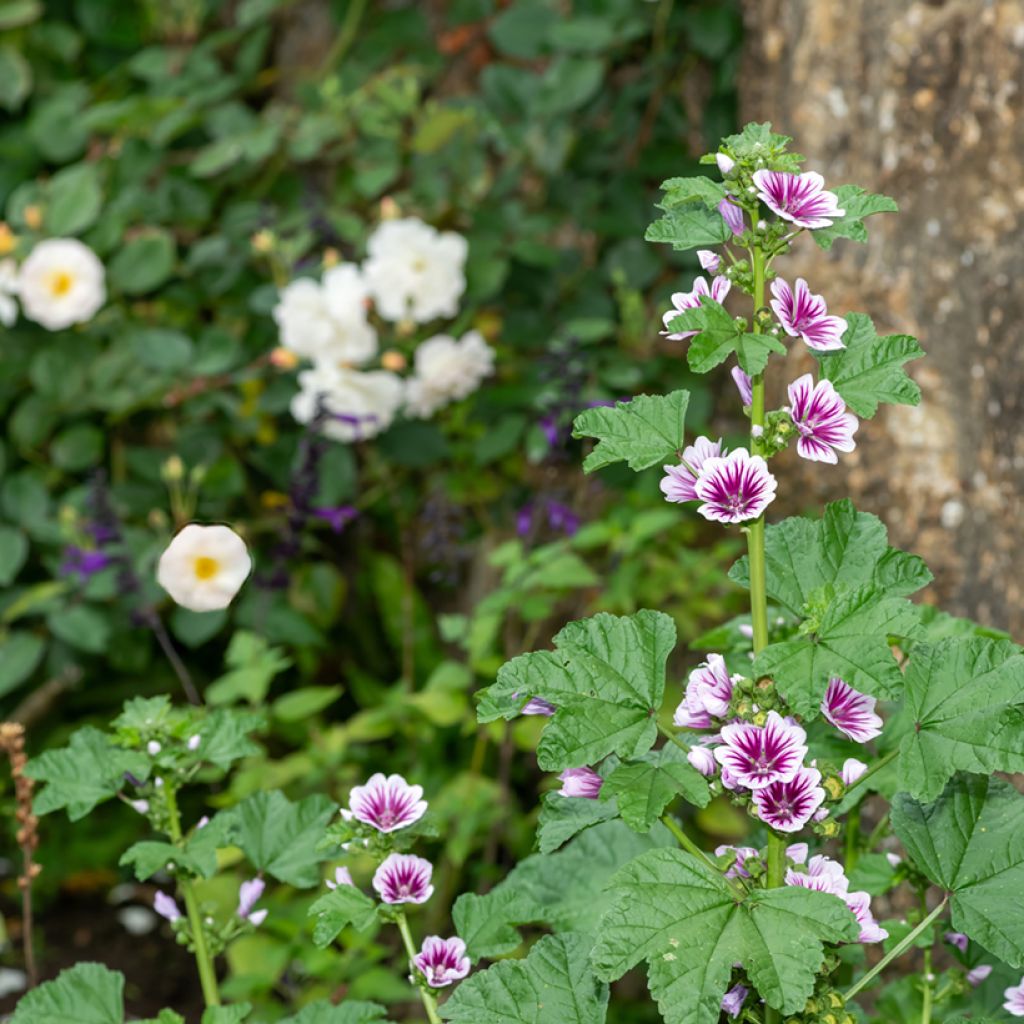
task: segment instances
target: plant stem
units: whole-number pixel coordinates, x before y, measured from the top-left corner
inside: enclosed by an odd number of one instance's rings
[[[845,828],[845,869],[847,873],[851,872],[856,866],[860,853],[860,805],[858,804],[850,809],[848,813]]]
[[[658,724],[658,731],[668,740],[687,753],[689,753],[690,748],[668,729],[659,723]]]
[[[848,1002],[865,987],[890,963],[908,949],[923,932],[929,927],[945,908],[948,900],[948,895],[944,895],[942,900],[930,914],[926,917],[902,940],[895,946],[872,968],[867,972],[843,995],[844,1001]]]
[[[853,784],[847,788],[847,792],[863,784],[876,773],[888,765],[900,753],[897,747],[877,761],[858,779]]]
[[[416,950],[404,911],[398,911],[395,918],[397,926],[400,932],[409,960],[410,971],[414,971],[413,961],[416,955]],[[442,1024],[438,1011],[435,997],[423,987],[416,986],[420,994],[426,1014],[430,1024]]]
[[[677,840],[682,847],[705,864],[717,872],[721,873],[721,868],[702,850],[696,844],[683,830],[668,813],[661,817],[661,821]],[[736,896],[741,899],[745,897],[746,893],[742,887],[735,879],[726,879]]]
[[[201,912],[191,879],[179,874],[178,884],[185,906],[191,930],[195,957],[205,1004],[208,1008],[220,1006],[221,1002],[213,959],[207,947]],[[169,785],[165,785],[165,797],[169,820],[168,833],[173,843],[181,848],[184,844],[175,790]]]
[[[366,5],[366,0],[349,0],[343,23],[335,40],[320,66],[318,76],[321,80],[336,69],[355,40]]]

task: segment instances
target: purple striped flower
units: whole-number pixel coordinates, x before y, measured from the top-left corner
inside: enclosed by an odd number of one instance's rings
[[[538,716],[551,717],[556,713],[557,709],[554,705],[541,698],[533,697],[526,704],[522,709],[520,713],[526,716]]]
[[[668,501],[678,503],[697,500],[695,484],[705,462],[710,458],[721,456],[723,452],[722,440],[714,441],[702,435],[691,445],[684,449],[681,463],[677,466],[663,466],[666,476],[662,478],[659,486]]]
[[[446,987],[468,975],[471,967],[470,959],[465,955],[466,947],[463,940],[456,937],[445,939],[435,936],[429,936],[424,941],[420,952],[413,959],[414,965],[424,976],[432,988]]]
[[[386,834],[410,826],[422,817],[428,806],[427,802],[422,800],[423,790],[419,785],[409,785],[403,777],[396,774],[386,777],[381,773],[376,773],[362,786],[354,787],[350,794],[350,814],[356,819]]]
[[[721,655],[713,654],[690,674],[685,696],[675,712],[674,725],[685,728],[708,728],[712,718],[724,718],[728,713],[735,681],[742,677],[729,675],[724,659]]]
[[[859,780],[868,770],[868,766],[863,762],[855,758],[849,758],[844,761],[841,770],[841,777],[845,785],[849,787]]]
[[[717,771],[717,762],[712,751],[705,746],[698,745],[690,748],[687,754],[687,759],[691,766],[704,776],[709,778],[715,775]]]
[[[559,791],[562,796],[590,799],[598,799],[604,781],[599,774],[590,767],[584,766],[563,771],[559,777],[563,784]]]
[[[890,934],[878,924],[870,909],[870,894],[866,892],[855,892],[846,894],[844,901],[856,918],[861,930],[857,941],[863,943],[873,943],[883,941]]]
[[[1003,1007],[1011,1016],[1018,1017],[1024,1017],[1024,977],[1017,986],[1006,988],[1004,992],[1005,1001]]]
[[[731,288],[731,281],[724,276],[714,277],[710,286],[704,276],[698,276],[694,280],[691,292],[675,292],[671,297],[673,308],[663,314],[663,322],[665,329],[660,333],[671,340],[685,340],[700,333],[694,330],[671,332],[671,322],[683,311],[700,307],[702,297],[709,297],[719,303],[723,302]]]
[[[255,905],[262,896],[265,889],[265,883],[260,877],[241,883],[239,890],[239,901],[236,913],[238,917],[251,923],[257,927],[266,919],[268,911],[264,909],[258,911],[254,909]]]
[[[750,873],[746,866],[746,862],[751,859],[757,861],[760,857],[760,850],[749,847],[739,847],[725,844],[717,847],[714,852],[717,857],[723,857],[730,853],[735,853],[735,861],[724,873],[726,878],[751,878]]]
[[[799,843],[789,844],[786,849],[787,857],[795,863],[801,865],[807,864],[809,849],[808,844],[804,842]]]
[[[809,861],[803,871],[788,868],[785,878],[785,885],[805,888],[838,896],[845,897],[849,888],[849,883],[841,864],[824,855],[814,855]]]
[[[181,913],[174,899],[161,891],[157,891],[154,897],[153,907],[156,913],[167,920],[172,923],[181,918]]]
[[[829,380],[821,380],[814,386],[811,374],[805,374],[789,385],[788,391],[791,405],[786,408],[800,435],[797,444],[798,454],[808,460],[835,464],[838,460],[837,451],[852,452],[856,446],[854,435],[860,425],[857,417],[846,411],[845,404]]]
[[[819,770],[802,766],[790,781],[772,783],[765,788],[756,790],[753,794],[753,803],[761,820],[777,831],[791,833],[803,828],[823,802],[825,798],[825,791],[820,786],[821,776]]]
[[[770,305],[787,335],[802,339],[811,350],[825,352],[846,348],[842,338],[848,324],[843,318],[828,314],[824,297],[811,293],[805,279],[797,278],[795,292],[783,278],[777,278],[771,285],[772,298]]]
[[[874,711],[876,703],[875,698],[857,691],[836,676],[829,680],[826,692],[821,704],[821,710],[826,719],[847,736],[856,742],[865,743],[881,734],[883,721]]]
[[[776,481],[762,456],[752,455],[744,448],[740,448],[723,457],[711,457],[704,462],[694,487],[697,497],[703,502],[697,511],[708,520],[734,524],[757,518],[776,496]]]
[[[347,866],[340,866],[335,869],[334,879],[326,879],[325,884],[329,890],[334,890],[341,886],[355,886],[349,870]]]
[[[748,406],[752,405],[753,398],[752,383],[751,377],[747,374],[738,366],[732,368],[731,375],[738,391],[744,406]]]
[[[816,172],[806,172],[798,174],[762,169],[753,173],[753,181],[758,190],[758,198],[779,216],[798,226],[812,229],[830,226],[832,222],[845,214],[845,210],[839,207],[839,200],[835,194],[824,189],[824,178]]]
[[[733,1018],[738,1017],[741,1012],[748,993],[748,988],[741,984],[736,984],[726,992],[722,999],[721,1006],[722,1011],[726,1013]]]
[[[976,987],[983,983],[991,973],[993,969],[992,965],[981,964],[967,971],[966,980],[971,987]]]
[[[738,784],[753,790],[761,790],[772,785],[788,782],[798,774],[807,751],[806,734],[801,727],[784,719],[776,711],[770,711],[763,726],[740,722],[731,723],[722,727],[720,738],[723,744],[715,749],[716,759]]]
[[[390,904],[409,903],[421,904],[427,901],[435,890],[431,883],[432,873],[432,866],[430,862],[415,855],[391,853],[376,870],[372,880],[372,885],[383,901]]]
[[[720,213],[733,234],[736,236],[742,235],[746,229],[743,210],[734,202],[730,198],[725,198],[720,201],[717,208]]]
[[[720,256],[715,252],[711,250],[697,250],[697,257],[700,264],[701,268],[713,274],[717,273],[719,269],[721,261]]]
[[[963,933],[949,931],[944,934],[944,938],[946,942],[958,949],[961,954],[966,954],[968,946],[969,940],[967,935]]]

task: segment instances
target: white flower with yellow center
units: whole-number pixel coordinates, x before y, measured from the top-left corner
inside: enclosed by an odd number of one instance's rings
[[[51,331],[62,330],[75,324],[90,321],[106,301],[104,265],[89,247],[75,239],[50,239],[38,243],[22,264],[18,275],[18,289],[24,315]]]
[[[470,331],[457,341],[448,335],[437,335],[426,340],[414,351],[414,374],[407,385],[406,414],[426,419],[448,403],[466,397],[478,388],[483,379],[493,373],[495,353],[478,331]]]
[[[161,556],[158,565],[157,580],[176,603],[190,610],[200,612],[220,610],[228,606],[251,571],[252,561],[245,544],[239,535],[227,526],[189,524],[178,533]]]

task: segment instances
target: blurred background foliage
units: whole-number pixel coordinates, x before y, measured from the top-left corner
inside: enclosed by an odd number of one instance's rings
[[[26,721],[33,751],[64,742],[73,726],[107,719],[128,695],[179,692],[184,670],[211,704],[251,706],[266,713],[265,756],[249,760],[215,799],[222,807],[264,786],[344,797],[373,770],[398,771],[422,784],[441,820],[438,892],[483,891],[532,847],[536,801],[535,720],[477,731],[471,695],[507,657],[543,645],[566,619],[656,606],[675,616],[683,642],[739,608],[722,572],[736,549],[662,501],[654,476],[609,471],[584,481],[570,420],[587,403],[688,387],[693,431],[711,430],[712,394],[658,334],[665,298],[698,270],[693,257],[643,243],[660,180],[697,170],[695,157],[734,128],[740,18],[733,4],[716,0],[509,0],[290,2],[286,0],[4,0],[0,5],[0,248],[22,254],[42,237],[79,236],[107,265],[108,304],[88,325],[53,335],[24,320],[3,331],[0,370],[0,701],[5,715]],[[431,422],[400,421],[378,439],[354,445],[319,441],[289,415],[295,373],[270,362],[277,335],[270,313],[282,283],[322,266],[326,253],[357,260],[380,217],[397,210],[468,237],[468,286],[456,328],[478,328],[498,351],[495,377]],[[232,947],[227,994],[272,1008],[290,997],[299,949],[306,977],[383,1001],[408,997],[372,942],[338,961],[303,942],[307,898],[278,893],[267,928]],[[135,836],[130,812],[109,806],[72,829],[54,816],[45,822],[40,894],[65,925],[44,927],[47,973],[76,958],[73,919],[107,942],[95,906],[122,877],[108,867]],[[174,530],[191,517],[232,523],[252,547],[257,571],[230,612],[198,615],[171,606],[153,580],[153,563]],[[183,1004],[192,974],[167,970],[165,941],[151,1005]],[[316,506],[354,505],[361,514],[341,532],[294,513],[311,498]],[[68,553],[108,534],[112,562],[97,573],[76,574]],[[711,809],[703,826],[715,837],[735,838],[737,823]],[[145,1011],[138,968],[122,963]]]

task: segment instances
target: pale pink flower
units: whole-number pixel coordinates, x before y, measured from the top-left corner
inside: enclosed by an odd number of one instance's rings
[[[745,866],[748,859],[757,861],[760,857],[760,850],[750,847],[726,845],[717,846],[714,852],[717,857],[722,857],[732,852],[736,855],[735,860],[725,873],[725,878],[750,878],[750,873]]]
[[[746,229],[743,209],[729,198],[725,198],[720,201],[717,208],[734,236],[742,235]]]
[[[602,777],[590,767],[584,766],[576,768],[566,769],[559,777],[563,784],[559,792],[562,796],[589,799],[598,799],[603,783]]]
[[[833,193],[824,189],[824,179],[817,172],[806,172],[798,174],[762,169],[753,173],[753,181],[758,190],[758,198],[779,216],[799,226],[812,229],[830,226],[834,220],[843,216],[846,211],[838,206],[838,197]]]
[[[335,869],[334,879],[327,879],[325,882],[326,887],[330,890],[336,889],[340,886],[354,886],[354,882],[352,878],[348,867],[344,866],[340,866]]]
[[[725,153],[720,152],[715,154],[715,160],[721,174],[725,176],[732,170],[735,165],[735,161]]]
[[[159,915],[172,923],[182,917],[181,913],[174,899],[161,891],[155,893],[153,905],[155,912]]]
[[[849,888],[849,883],[841,864],[824,855],[814,855],[809,861],[803,871],[788,868],[785,879],[787,885],[801,887],[845,897]]]
[[[717,770],[717,762],[712,751],[705,746],[694,746],[687,752],[687,760],[700,774],[706,777],[711,777],[715,775]]]
[[[719,269],[721,261],[720,256],[715,252],[711,250],[697,250],[697,255],[701,268],[713,274],[717,273]]]
[[[1018,1017],[1024,1017],[1024,977],[1017,986],[1007,988],[1004,992],[1005,1001],[1003,1007],[1011,1016]]]
[[[967,972],[966,979],[971,987],[976,987],[983,983],[991,973],[993,969],[992,965],[981,964],[971,969]]]

